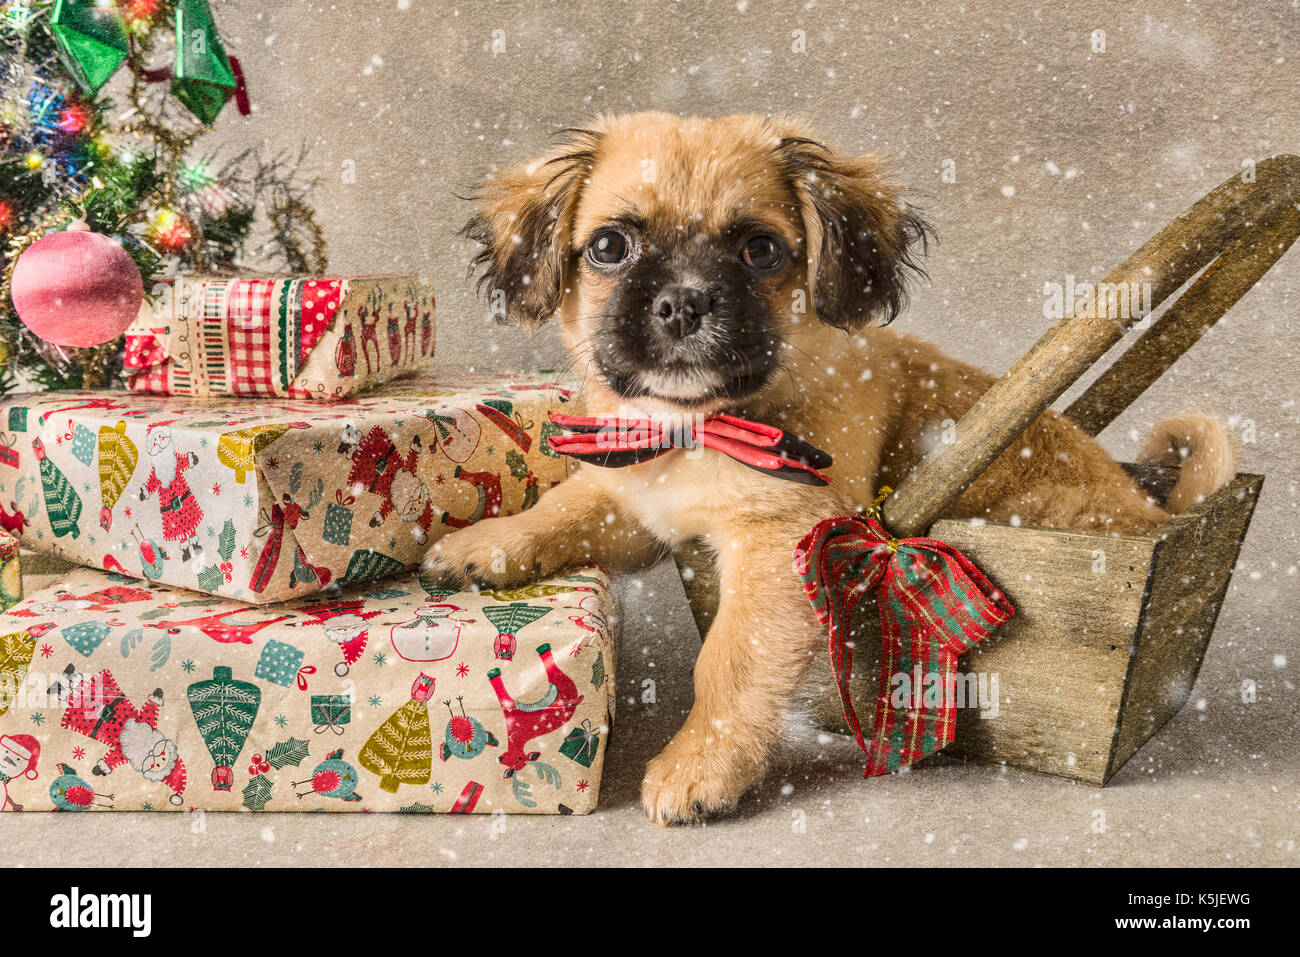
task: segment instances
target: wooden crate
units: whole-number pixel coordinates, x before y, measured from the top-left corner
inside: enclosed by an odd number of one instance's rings
[[[955,742],[944,752],[1102,785],[1186,703],[1199,672],[1263,479],[1259,475],[1241,474],[1211,497],[1141,537],[1112,537],[1081,532],[939,519],[929,534],[963,551],[1012,599],[1017,615],[980,646],[962,657],[958,671],[998,676],[998,714],[985,720],[975,707],[959,709]],[[879,671],[880,636],[874,603],[865,601],[857,626],[852,696],[861,721],[870,726]],[[717,608],[716,580],[707,551],[696,547],[679,550],[678,566],[703,636]],[[811,698],[815,718],[826,728],[848,733],[826,655],[819,655],[812,683],[822,690]],[[1146,489],[1161,500],[1176,479],[1177,469],[1128,466]]]

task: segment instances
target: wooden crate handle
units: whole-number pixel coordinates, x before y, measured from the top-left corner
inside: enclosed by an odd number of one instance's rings
[[[1092,434],[1099,432],[1188,348],[1259,279],[1300,235],[1300,156],[1280,155],[1258,163],[1252,183],[1235,175],[1193,205],[1106,276],[1103,284],[1149,284],[1153,310],[1210,263],[1210,268],[1144,334],[1127,353],[1068,410]],[[940,445],[924,458],[883,505],[883,522],[898,536],[920,535],[1062,394],[1144,315],[1085,317],[1086,302],[1073,313],[1056,322],[1036,344],[1005,372],[958,422],[953,443]]]

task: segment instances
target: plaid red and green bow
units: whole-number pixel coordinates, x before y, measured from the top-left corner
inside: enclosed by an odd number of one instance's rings
[[[830,657],[847,722],[867,757],[865,778],[893,772],[939,750],[952,741],[954,735],[957,661],[960,655],[984,640],[1015,614],[1012,606],[963,553],[942,542],[927,538],[893,539],[874,517],[843,516],[819,522],[795,549],[795,566],[819,620],[828,627]],[[870,746],[865,741],[849,693],[852,657],[851,613],[860,599],[873,589],[879,610],[883,646],[879,688]],[[895,692],[905,687],[907,691],[898,702]]]

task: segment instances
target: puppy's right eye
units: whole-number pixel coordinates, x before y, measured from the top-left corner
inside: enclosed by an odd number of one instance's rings
[[[628,257],[630,246],[626,236],[618,230],[610,229],[598,231],[588,245],[588,255],[592,262],[600,266],[609,266],[616,265],[622,262]]]

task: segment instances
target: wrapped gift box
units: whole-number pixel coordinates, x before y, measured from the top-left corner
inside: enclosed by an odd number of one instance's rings
[[[59,582],[26,597],[0,619],[0,782],[8,804],[40,809],[343,811],[586,813],[594,809],[614,706],[613,607],[607,576],[595,567],[509,591],[461,593],[426,585],[413,575],[272,607],[252,606],[77,567]]]
[[[188,396],[253,396],[336,400],[359,392],[429,363],[435,351],[433,281],[416,275],[343,278],[268,278],[178,277],[158,285],[126,335],[125,368],[131,391]]]
[[[331,403],[277,399],[254,404],[239,400],[139,396],[110,392],[65,391],[6,397],[0,404],[0,442],[7,439],[15,460],[0,466],[0,503],[9,502],[5,519],[27,546],[84,565],[256,603],[284,600],[328,587],[398,573],[418,562],[434,537],[482,518],[524,510],[565,473],[567,463],[544,442],[550,412],[570,409],[571,391],[544,377],[493,375],[446,368],[386,384],[365,396]]]

